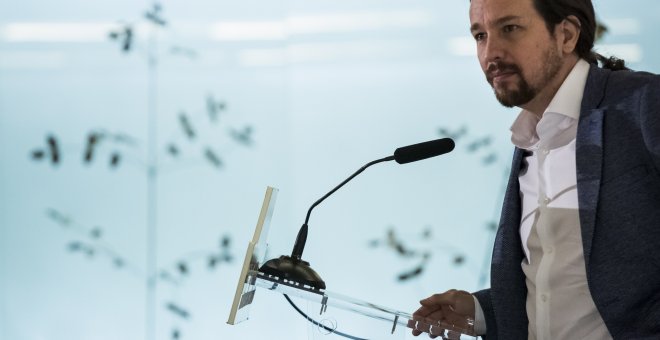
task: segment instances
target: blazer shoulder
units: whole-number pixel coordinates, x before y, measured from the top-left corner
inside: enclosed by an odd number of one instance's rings
[[[660,97],[660,75],[654,74],[649,72],[628,70],[614,71],[607,69],[603,69],[597,66],[592,65],[588,76],[582,104],[582,112],[586,112],[586,110],[597,108],[607,108],[611,106],[623,107],[627,109],[637,111],[644,101],[653,101]]]
[[[621,70],[623,71],[609,71],[608,87],[612,87],[622,91],[629,90],[641,90],[660,91],[660,75],[644,71]]]

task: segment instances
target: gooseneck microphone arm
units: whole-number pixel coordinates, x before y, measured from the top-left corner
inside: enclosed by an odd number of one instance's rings
[[[325,283],[318,274],[310,267],[308,262],[302,259],[302,254],[305,247],[308,231],[308,224],[311,212],[314,208],[339,189],[370,166],[376,164],[393,160],[400,164],[404,164],[414,162],[447,153],[453,150],[454,146],[453,140],[446,138],[420,143],[399,148],[395,150],[394,155],[379,159],[368,163],[329,192],[313,204],[308,210],[305,221],[298,233],[292,252],[291,256],[283,256],[269,260],[260,267],[259,272],[268,277],[273,277],[282,282],[299,287],[307,287],[314,292],[318,292],[326,288]]]
[[[395,160],[395,156],[390,156],[383,158],[369,162],[358,170],[352,175],[346,179],[333,189],[314,203],[309,209],[307,213],[305,221],[300,230],[298,234],[293,248],[291,257],[298,259],[300,259],[304,250],[305,245],[308,231],[308,223],[311,213],[314,208],[339,189],[350,181],[369,167],[376,164],[389,161]]]
[[[306,224],[308,223],[310,216],[312,210],[323,201],[355,177],[361,173],[366,169],[371,166],[383,162],[395,160],[394,156],[387,156],[389,157],[382,158],[368,163],[355,172],[355,173],[346,179],[341,183],[313,204],[308,211],[306,216],[305,223]]]

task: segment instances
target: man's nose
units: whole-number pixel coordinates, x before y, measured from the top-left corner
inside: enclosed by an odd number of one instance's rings
[[[487,64],[501,60],[504,56],[504,50],[502,40],[495,37],[488,37],[484,43],[482,52],[483,54],[483,59]]]

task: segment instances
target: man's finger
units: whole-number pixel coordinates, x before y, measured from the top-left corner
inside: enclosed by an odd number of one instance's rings
[[[456,290],[450,290],[441,294],[435,294],[427,298],[420,301],[420,303],[423,306],[429,307],[447,305],[454,305],[456,301]]]
[[[417,336],[423,333],[426,333],[430,335],[434,333],[431,332],[433,326],[437,329],[437,318],[442,318],[441,311],[439,311],[430,314],[428,318],[414,318],[408,322],[408,327],[413,328],[412,335]],[[433,335],[432,338],[436,338]]]
[[[440,309],[440,307],[431,307],[423,306],[419,308],[411,315],[421,317],[425,317],[436,310]]]

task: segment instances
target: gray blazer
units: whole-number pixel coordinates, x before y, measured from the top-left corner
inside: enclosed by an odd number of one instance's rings
[[[592,64],[589,72],[581,108],[576,141],[577,184],[581,230],[588,284],[595,303],[611,335],[616,339],[660,339],[660,76],[642,72],[604,70]],[[528,322],[525,306],[527,290],[521,265],[524,255],[519,232],[521,216],[521,204],[518,178],[524,151],[516,148],[500,221],[494,245],[491,268],[491,288],[475,293],[484,311],[487,328],[487,340],[528,339]]]

